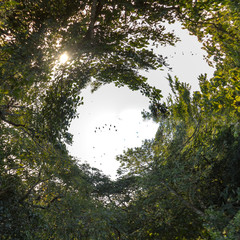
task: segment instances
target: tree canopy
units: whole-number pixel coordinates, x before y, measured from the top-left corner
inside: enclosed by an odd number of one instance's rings
[[[240,6],[237,0],[212,0],[202,1],[182,0],[178,1],[124,0],[92,0],[86,1],[64,0],[7,0],[0,3],[0,189],[0,238],[17,240],[54,239],[114,239],[161,239],[165,240],[180,239],[238,239],[240,235],[240,167],[240,130],[239,41],[239,16]],[[93,91],[107,83],[114,83],[116,87],[127,86],[134,91],[139,91],[149,98],[149,112],[145,112],[144,116],[157,122],[160,126],[154,139],[145,141],[141,147],[129,149],[117,158],[121,163],[118,179],[113,181],[98,170],[86,164],[79,163],[67,150],[66,145],[71,143],[73,137],[68,132],[68,128],[73,118],[77,117],[77,107],[82,104],[81,90],[90,84]],[[190,33],[198,37],[208,54],[206,60],[216,68],[214,77],[210,79],[203,73],[199,78],[200,91],[190,92],[190,86],[169,74],[168,78],[172,93],[166,102],[162,101],[161,90],[150,86],[139,70],[157,69],[169,67],[166,56],[156,55],[150,46],[163,45],[174,45],[179,38],[165,29],[165,22],[172,23],[179,20]],[[63,52],[69,55],[68,62],[62,63],[58,60]]]

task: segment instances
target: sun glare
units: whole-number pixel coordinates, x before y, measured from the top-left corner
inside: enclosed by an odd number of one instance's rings
[[[69,57],[67,53],[63,53],[60,57],[60,59],[59,60],[61,64],[63,64],[67,62],[69,58]]]

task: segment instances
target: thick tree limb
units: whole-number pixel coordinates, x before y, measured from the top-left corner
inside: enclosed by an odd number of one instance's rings
[[[86,35],[86,40],[90,40],[91,41],[93,39],[94,35],[94,26],[98,16],[99,16],[100,13],[102,8],[102,4],[101,2],[97,0],[93,0],[92,6],[91,9],[91,15],[89,27]]]
[[[90,39],[94,38],[93,37],[93,32],[94,26],[96,19],[97,2],[99,0],[93,0],[93,2],[91,10],[91,19],[88,31],[88,34],[87,34]]]

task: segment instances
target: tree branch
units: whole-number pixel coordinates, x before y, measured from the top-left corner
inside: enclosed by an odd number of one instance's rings
[[[99,0],[93,0],[93,2],[91,10],[91,19],[88,31],[88,36],[91,40],[93,37],[93,32],[94,26],[96,19],[97,2]]]
[[[2,112],[0,110],[0,119],[5,122],[15,127],[25,127],[23,128],[27,127],[23,124],[21,124],[15,123],[11,121],[6,119]]]
[[[45,206],[37,205],[31,205],[35,208],[48,209],[51,205],[52,203],[59,199],[63,197],[63,195],[59,195],[55,197]]]
[[[94,36],[94,26],[98,16],[99,15],[102,8],[102,4],[99,0],[99,3],[98,0],[93,0],[91,11],[91,15],[89,27],[86,35],[86,40],[89,40],[90,38],[90,42],[93,38]]]
[[[27,197],[28,199],[28,197],[34,188],[41,182],[43,182],[48,180],[50,179],[42,180],[40,179],[42,170],[42,167],[39,171],[37,178],[37,180],[30,188],[20,199],[19,201],[20,203],[23,202]]]
[[[203,212],[197,208],[188,201],[186,200],[178,193],[165,182],[163,181],[160,182],[172,193],[179,199],[181,200],[184,205],[188,208],[192,210],[198,215],[202,217],[206,216],[205,215],[204,212]]]

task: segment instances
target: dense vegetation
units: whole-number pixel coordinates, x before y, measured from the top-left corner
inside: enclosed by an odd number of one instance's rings
[[[9,240],[80,239],[92,240],[119,239],[161,239],[165,240],[180,239],[230,239],[235,240],[240,238],[240,48],[240,4],[238,0],[209,0],[203,1],[181,0],[156,1],[146,0],[89,0],[85,1],[73,0],[8,0],[0,2],[0,165],[0,238]],[[76,115],[76,109],[82,103],[81,90],[91,83],[94,92],[102,85],[114,82],[118,88],[124,85],[149,97],[151,111],[143,113],[145,117],[150,118],[160,124],[155,139],[145,141],[141,147],[129,150],[118,156],[121,166],[118,179],[113,181],[96,169],[76,161],[67,151],[66,144],[71,143],[71,135],[67,132],[71,121]],[[199,76],[200,91],[190,92],[190,86],[182,82],[176,77],[169,76],[169,82],[172,89],[172,94],[165,103],[161,101],[161,91],[148,85],[147,79],[139,74],[140,69],[158,69],[168,65],[164,56],[158,56],[148,48],[149,44],[174,45],[178,38],[164,29],[164,22],[172,23],[180,20],[184,26],[202,42],[208,54],[207,61],[216,67],[214,77],[208,80],[205,74]],[[71,58],[67,64],[59,64],[58,59],[63,52],[68,52]]]

